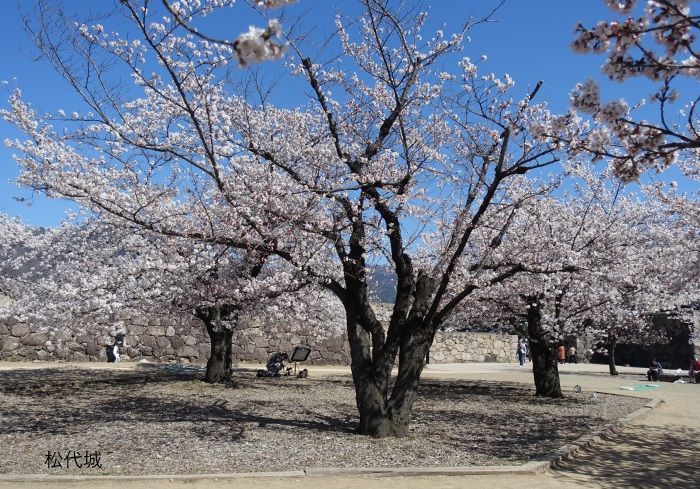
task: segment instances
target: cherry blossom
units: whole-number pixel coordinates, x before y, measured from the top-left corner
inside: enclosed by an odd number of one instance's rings
[[[626,16],[633,14],[639,4],[639,16],[613,21],[601,21],[591,29],[580,25],[576,29],[577,37],[572,45],[574,51],[580,53],[604,53],[608,56],[601,70],[612,80],[622,82],[633,77],[643,77],[658,83],[658,88],[648,101],[628,102],[620,99],[602,103],[597,82],[591,80],[578,84],[570,96],[573,109],[590,116],[594,124],[595,143],[588,144],[585,136],[568,138],[573,152],[587,151],[599,158],[608,159],[616,174],[624,181],[637,180],[644,171],[650,168],[661,170],[673,164],[691,168],[696,174],[700,153],[696,93],[678,93],[685,79],[696,80],[700,77],[700,61],[698,57],[697,33],[700,26],[700,17],[690,9],[692,2],[686,0],[648,0],[647,2],[627,1],[607,1],[608,7]],[[644,104],[658,107],[658,120],[650,121],[635,117],[635,110]]]

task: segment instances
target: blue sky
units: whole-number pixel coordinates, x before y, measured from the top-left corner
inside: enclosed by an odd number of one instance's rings
[[[574,26],[579,22],[589,26],[599,20],[613,17],[602,0],[508,0],[496,14],[492,23],[480,25],[470,32],[471,41],[463,54],[477,60],[483,54],[488,56],[488,61],[480,65],[480,70],[500,74],[509,73],[523,91],[543,79],[545,84],[541,93],[555,111],[565,111],[568,104],[568,94],[577,82],[590,78],[605,80],[599,70],[603,57],[575,55],[570,49]],[[36,51],[23,29],[21,17],[15,2],[8,2],[0,19],[0,44],[4,47],[3,60],[0,66],[0,79],[9,81],[5,89],[21,88],[25,98],[37,108],[51,110],[62,108],[69,113],[80,106],[66,83],[56,75],[46,61],[35,59]],[[49,199],[17,187],[10,181],[17,176],[17,167],[11,157],[12,152],[3,145],[0,149],[0,211],[23,219],[33,225],[52,226],[57,224],[72,205],[64,201]],[[489,0],[433,0],[422,2],[426,6],[430,5],[430,27],[441,28],[447,33],[457,29],[469,14],[484,15],[500,2]],[[315,35],[331,29],[334,12],[347,10],[348,1],[300,0],[291,12],[302,12],[317,19],[319,27]],[[624,84],[603,83],[603,99],[624,96],[631,102],[650,95],[654,86],[643,81],[631,81]],[[231,25],[231,17],[210,19],[212,29],[232,37],[246,29],[248,24],[261,22],[237,4],[235,25]],[[69,11],[86,13],[97,4],[101,10],[110,8],[111,1],[65,0],[64,4]],[[0,140],[22,136],[0,120]],[[677,171],[671,170],[664,178],[681,180]],[[23,0],[22,9],[30,10],[34,1]],[[6,106],[7,92],[2,89],[0,105]],[[303,102],[292,98],[287,103]],[[16,197],[24,198],[26,202],[17,202]],[[692,89],[687,95],[698,95]],[[682,182],[681,189],[690,184]]]

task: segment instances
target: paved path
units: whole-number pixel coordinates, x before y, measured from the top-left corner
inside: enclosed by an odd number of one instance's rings
[[[606,375],[608,366],[575,364],[561,366],[561,387],[572,396],[573,385],[581,385],[584,394],[590,390],[643,397],[661,397],[665,401],[648,415],[636,420],[612,439],[585,450],[573,459],[564,462],[556,469],[541,476],[528,477],[533,487],[584,487],[700,488],[700,385],[660,383],[658,389],[642,392],[631,392],[620,388],[647,384],[643,376],[646,369],[618,367],[622,376],[614,377]],[[532,383],[531,372],[524,372],[515,365],[482,364],[482,366],[460,365],[431,365],[429,375],[444,376],[473,379],[477,378]],[[494,477],[492,487],[505,487],[506,481]],[[636,379],[628,374],[637,374]]]
[[[583,451],[571,460],[564,461],[556,469],[535,475],[444,476],[440,477],[330,477],[211,479],[194,481],[162,480],[140,481],[105,481],[98,485],[94,482],[0,483],[0,488],[61,488],[154,489],[159,488],[186,489],[243,488],[284,489],[376,489],[389,487],[393,489],[522,488],[572,488],[576,487],[605,488],[700,488],[700,385],[662,383],[654,391],[634,392],[620,389],[621,386],[644,385],[645,381],[636,380],[628,374],[643,374],[644,369],[620,368],[622,377],[606,376],[607,366],[577,364],[561,366],[561,385],[568,395],[573,395],[573,385],[581,385],[584,396],[594,390],[616,394],[663,398],[665,402],[644,417],[638,419],[613,438]],[[533,383],[529,366],[520,370],[517,364],[464,364],[434,365],[427,367],[425,375],[429,377]],[[310,367],[311,375],[348,372],[348,368],[328,367]],[[80,364],[81,367],[112,368],[104,364]],[[5,363],[0,365],[0,370],[20,366]],[[129,364],[121,364],[118,368],[130,368]]]

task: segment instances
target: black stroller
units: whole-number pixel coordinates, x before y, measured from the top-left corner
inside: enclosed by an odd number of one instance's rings
[[[309,376],[307,368],[297,372],[297,362],[305,361],[311,352],[310,348],[302,346],[296,346],[292,354],[291,359],[294,363],[294,369],[285,365],[285,362],[289,362],[290,358],[287,353],[277,352],[271,356],[266,365],[266,369],[261,369],[257,371],[257,377],[272,377],[289,376],[294,375],[300,378],[305,378]]]

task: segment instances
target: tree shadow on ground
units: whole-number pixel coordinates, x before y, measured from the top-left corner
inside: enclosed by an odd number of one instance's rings
[[[446,429],[441,432],[441,440],[455,450],[472,450],[488,457],[496,457],[503,460],[520,460],[542,456],[600,425],[602,421],[583,413],[560,415],[558,408],[595,404],[595,400],[585,397],[568,397],[557,399],[536,397],[532,388],[517,383],[485,381],[439,381],[431,379],[421,384],[420,395],[414,414],[414,429],[418,431],[429,430],[435,426],[456,427],[453,431]],[[463,425],[487,428],[470,431],[456,428]],[[459,405],[459,400],[469,398],[475,401],[464,406]],[[491,405],[491,410],[482,408]]]
[[[102,393],[115,390],[126,391],[147,384],[172,382],[177,380],[194,378],[199,374],[193,373],[186,376],[173,372],[140,370],[134,371],[116,370],[98,370],[79,368],[47,368],[45,369],[22,369],[0,372],[0,393],[33,398],[58,398],[68,395],[74,395],[73,388],[83,392]]]
[[[579,397],[567,396],[557,399],[535,396],[534,387],[515,382],[499,381],[480,381],[460,380],[456,381],[450,380],[446,381],[429,379],[421,382],[418,396],[430,399],[443,400],[457,400],[467,395],[488,398],[498,397],[500,399],[508,401],[529,403],[539,405],[547,405],[560,406],[593,402],[586,397]]]
[[[62,435],[76,433],[104,423],[116,423],[128,429],[135,423],[192,423],[192,433],[203,438],[235,441],[244,437],[246,426],[294,428],[324,432],[354,432],[354,423],[345,418],[321,415],[295,405],[283,405],[273,400],[246,399],[231,403],[218,397],[217,390],[228,390],[223,386],[214,386],[209,390],[197,393],[184,391],[176,395],[160,395],[141,391],[156,384],[167,385],[202,379],[196,371],[188,375],[163,371],[136,371],[73,369],[28,369],[6,372],[0,377],[0,399],[3,394],[20,397],[20,402],[0,407],[0,434],[25,434]],[[262,386],[247,376],[238,382],[238,389],[253,391],[272,388],[287,391],[287,397],[302,396],[307,386],[282,381]],[[346,406],[338,405],[335,411],[341,414]],[[76,402],[66,405],[72,398]]]
[[[554,477],[570,480],[570,476],[591,478],[605,487],[643,487],[647,489],[676,488],[697,488],[700,483],[700,430],[674,425],[653,426],[635,425],[628,427],[604,442],[598,443],[581,451],[573,458],[561,461],[553,472]]]
[[[143,424],[157,426],[164,436],[182,437],[190,434],[204,440],[235,442],[246,438],[247,431],[256,428],[298,433],[309,430],[319,433],[345,435],[354,433],[358,423],[351,378],[344,376],[298,379],[290,377],[256,379],[253,372],[236,375],[237,390],[201,383],[202,373],[197,371],[176,372],[171,369],[148,368],[133,370],[49,369],[27,369],[0,373],[0,400],[3,394],[14,397],[14,401],[0,406],[0,435],[64,435],[96,430],[107,424],[122,427],[126,431]],[[541,455],[589,430],[591,423],[600,422],[585,415],[557,416],[556,407],[594,403],[586,398],[547,399],[534,397],[533,390],[516,383],[479,381],[444,381],[425,379],[421,386],[413,418],[412,433],[430,444],[444,444],[454,451],[477,451],[485,456],[514,460]],[[330,389],[334,395],[320,406],[314,395],[316,389]],[[502,410],[479,408],[493,404],[496,399]],[[463,426],[480,427],[472,433]],[[552,414],[543,417],[543,410]]]

